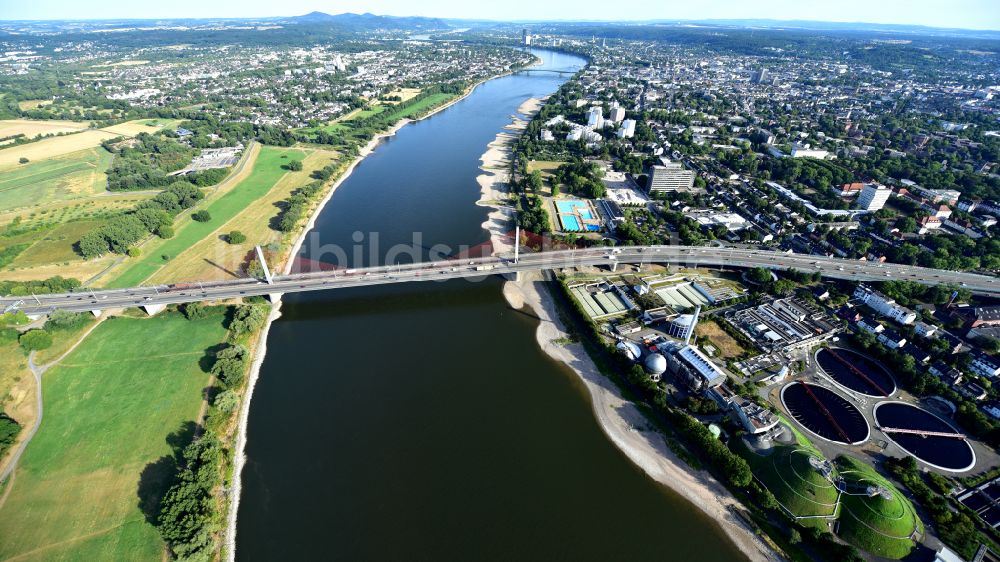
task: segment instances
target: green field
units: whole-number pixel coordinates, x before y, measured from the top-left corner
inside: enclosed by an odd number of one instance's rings
[[[64,223],[58,226],[40,231],[36,231],[10,238],[0,240],[0,249],[24,242],[30,243],[29,247],[20,254],[10,267],[29,267],[57,263],[66,263],[83,259],[75,251],[73,246],[82,236],[100,225],[102,221],[94,220],[84,220]]]
[[[253,202],[266,194],[287,172],[280,167],[291,159],[301,159],[306,155],[300,150],[264,146],[255,162],[250,176],[217,199],[202,207],[210,213],[212,220],[203,223],[190,220],[190,210],[176,223],[177,229],[176,235],[151,249],[143,248],[144,255],[132,263],[111,282],[109,286],[114,288],[136,286],[155,273],[165,263],[161,256],[166,255],[174,257],[204,238],[238,214]]]
[[[414,103],[403,106],[394,106],[393,112],[386,114],[392,123],[400,119],[409,118],[424,112],[431,108],[444,103],[457,96],[455,94],[443,93],[434,93]]]
[[[113,318],[105,321],[69,357],[44,375],[44,417],[39,431],[27,449],[16,472],[10,493],[0,511],[0,559],[43,560],[162,560],[165,547],[140,505],[159,495],[170,466],[169,460],[184,443],[169,436],[196,418],[209,377],[198,365],[206,350],[226,338],[220,315],[191,322],[175,312],[152,318]]]
[[[48,203],[76,198],[90,197],[103,190],[104,173],[110,166],[112,155],[100,147],[79,151],[59,157],[29,163],[4,172],[0,177],[0,212],[22,208],[43,206]]]
[[[853,495],[845,493],[842,497],[842,511],[838,534],[844,540],[866,551],[886,558],[899,559],[908,555],[914,547],[914,541],[909,538],[915,529],[923,533],[923,527],[911,502],[890,482],[865,463],[842,455],[835,460],[841,475],[849,485],[856,489],[872,484],[882,486],[891,492],[892,499],[886,499],[881,496]]]

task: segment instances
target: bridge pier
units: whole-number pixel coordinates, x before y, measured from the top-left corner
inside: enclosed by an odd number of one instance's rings
[[[267,296],[268,300],[273,304],[278,302],[281,298],[283,295],[283,293],[277,292],[273,293],[269,293]]]
[[[33,322],[38,320],[44,316],[41,314],[26,314],[27,318]]]
[[[91,310],[91,312],[95,317],[99,317],[102,315],[102,311],[101,310],[95,309],[96,310]]]
[[[142,305],[141,308],[146,312],[148,316],[154,316],[159,313],[166,309],[166,304],[150,304],[148,305]]]
[[[611,262],[610,267],[610,271],[613,272],[617,272],[618,262],[619,261],[615,260]]]
[[[520,282],[521,278],[521,271],[513,271],[515,272],[502,273],[502,277],[508,281],[515,282]]]

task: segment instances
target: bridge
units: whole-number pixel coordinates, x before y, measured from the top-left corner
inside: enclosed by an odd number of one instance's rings
[[[949,432],[943,432],[908,429],[885,427],[878,427],[884,433],[910,434],[925,437],[931,436],[962,439],[966,439],[965,435],[959,433]]]
[[[521,73],[545,73],[554,74],[562,76],[571,76],[575,74],[575,71],[560,70],[552,69],[547,69],[525,68],[516,72]]]
[[[929,285],[954,284],[979,294],[1000,295],[1000,282],[991,276],[902,265],[751,249],[684,246],[633,246],[613,248],[602,247],[585,249],[513,254],[475,258],[445,259],[430,262],[323,271],[272,276],[265,267],[265,279],[248,278],[99,290],[79,289],[67,293],[2,297],[0,301],[0,310],[24,312],[30,316],[48,314],[56,310],[79,312],[138,307],[154,312],[170,304],[265,295],[275,297],[284,293],[326,290],[396,283],[480,277],[490,275],[514,276],[523,271],[603,266],[613,271],[621,264],[679,264],[687,266],[762,267],[774,270],[796,270],[819,273],[825,277],[855,281],[905,280]]]

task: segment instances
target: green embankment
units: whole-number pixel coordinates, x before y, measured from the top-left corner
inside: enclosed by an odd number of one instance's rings
[[[60,157],[33,162],[0,173],[0,211],[4,211],[54,202],[62,200],[85,197],[98,192],[99,184],[104,178],[103,174],[108,168],[113,156],[101,147],[80,151]]]
[[[10,492],[0,511],[0,559],[41,560],[162,560],[165,546],[149,519],[150,502],[158,498],[169,472],[169,458],[187,442],[181,429],[196,418],[209,377],[199,365],[205,351],[226,338],[221,315],[190,322],[175,312],[152,318],[113,318],[102,323],[73,353],[43,376],[44,416],[41,427],[20,461]]]
[[[923,527],[911,502],[890,482],[865,463],[849,457],[841,456],[835,460],[841,475],[849,485],[848,490],[855,494],[870,484],[881,486],[890,491],[892,499],[886,499],[879,495],[873,496],[843,494],[842,499],[842,511],[838,533],[842,539],[866,551],[886,558],[899,559],[908,555],[914,547],[914,541],[909,538],[915,530],[923,533]]]
[[[109,283],[109,287],[116,288],[137,286],[152,275],[164,265],[163,255],[174,257],[212,233],[223,224],[231,219],[252,203],[269,192],[287,171],[280,167],[291,159],[302,159],[305,155],[302,151],[290,149],[266,146],[261,149],[250,175],[223,195],[206,206],[197,208],[206,210],[211,214],[211,220],[204,222],[191,221],[187,216],[177,220],[178,227],[175,236],[147,252]],[[189,216],[192,211],[185,211]]]
[[[796,517],[835,516],[838,493],[832,481],[826,478],[811,466],[808,459],[815,454],[803,448],[777,445],[769,455],[764,456],[748,451],[742,446],[741,455],[750,463],[754,474],[771,492],[777,501]],[[799,520],[802,525],[813,525],[825,529],[828,521],[822,518]]]

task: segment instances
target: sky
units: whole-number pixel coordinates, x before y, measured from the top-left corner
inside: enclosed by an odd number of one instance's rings
[[[0,20],[23,19],[84,19],[293,16],[318,11],[334,14],[349,12],[405,16],[414,15],[437,17],[509,20],[606,20],[691,19],[764,19],[911,24],[941,27],[1000,30],[1000,2],[992,0],[618,0],[611,2],[604,0],[513,0],[491,1],[447,0],[281,0],[172,0],[164,1],[107,0],[0,0]]]

